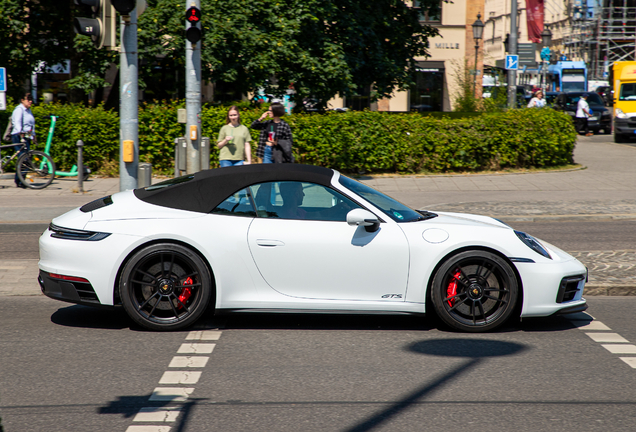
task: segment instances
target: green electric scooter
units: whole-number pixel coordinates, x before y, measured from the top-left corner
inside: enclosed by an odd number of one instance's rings
[[[48,134],[45,148],[43,152],[51,157],[50,150],[57,120],[60,116],[50,115],[51,121]],[[77,165],[72,165],[70,172],[60,171],[55,171],[55,176],[72,177],[78,175],[78,169]],[[89,176],[91,171],[88,167],[84,166],[84,175],[83,180],[86,180]]]

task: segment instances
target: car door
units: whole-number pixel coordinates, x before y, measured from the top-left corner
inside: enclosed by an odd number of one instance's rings
[[[407,239],[397,223],[390,221],[382,224],[377,232],[367,232],[364,227],[349,226],[346,221],[346,215],[350,210],[361,207],[335,190],[318,184],[299,182],[272,182],[251,186],[251,193],[254,198],[258,216],[249,227],[248,244],[254,260],[262,276],[272,289],[289,296],[309,299],[363,301],[403,301],[408,278],[409,253]]]

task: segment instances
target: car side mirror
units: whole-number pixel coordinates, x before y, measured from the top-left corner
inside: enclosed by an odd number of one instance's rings
[[[349,225],[354,226],[364,226],[367,232],[374,232],[378,230],[380,226],[380,222],[378,218],[372,213],[367,210],[361,209],[355,209],[347,213],[346,220]]]

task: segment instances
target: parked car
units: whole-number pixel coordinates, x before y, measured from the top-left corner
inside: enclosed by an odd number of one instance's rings
[[[298,164],[261,164],[201,171],[149,186],[103,197],[54,219],[40,239],[39,281],[44,294],[54,299],[92,306],[121,306],[142,327],[155,330],[178,330],[194,324],[207,310],[326,311],[360,311],[370,313],[437,314],[446,324],[460,331],[477,332],[492,330],[513,317],[538,317],[583,311],[588,307],[582,293],[588,277],[586,266],[562,250],[487,216],[415,210],[378,191],[329,168]]]
[[[604,102],[597,93],[590,92],[587,101],[592,111],[592,115],[588,120],[588,125],[590,130],[597,134],[602,130],[606,134],[612,134],[612,119],[610,110],[605,106]],[[572,116],[573,120],[575,119],[579,99],[584,92],[565,92],[558,95],[553,106],[555,110],[563,111]]]
[[[612,106],[613,104],[613,96],[614,92],[612,87],[610,86],[600,86],[596,88],[596,93],[600,95],[604,102],[606,106]]]

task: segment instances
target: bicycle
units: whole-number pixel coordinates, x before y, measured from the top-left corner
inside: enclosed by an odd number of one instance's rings
[[[35,150],[29,150],[24,153],[18,158],[16,168],[18,178],[22,184],[28,188],[35,189],[41,189],[47,187],[53,180],[55,176],[55,166],[54,162],[50,156],[41,151]],[[12,148],[19,145],[21,147],[11,156],[0,157],[0,175],[4,174],[4,168],[24,150],[28,147],[24,139],[18,144],[10,144],[0,145],[0,152],[6,148]]]

